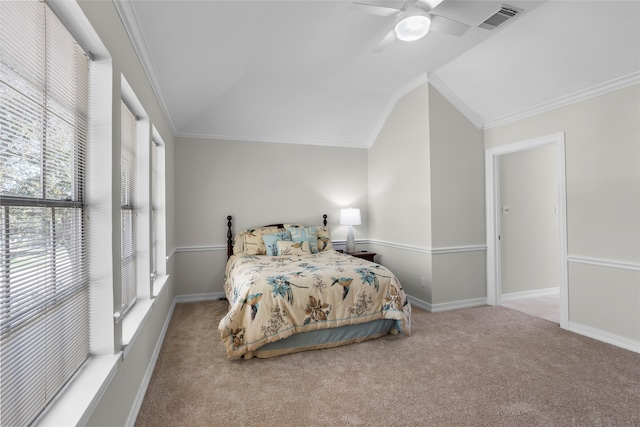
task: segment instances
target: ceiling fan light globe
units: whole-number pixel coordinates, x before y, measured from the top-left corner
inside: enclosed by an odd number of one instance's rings
[[[423,37],[428,33],[431,22],[428,16],[420,15],[413,15],[400,20],[395,27],[395,32],[398,39],[402,41],[412,41],[417,40]]]

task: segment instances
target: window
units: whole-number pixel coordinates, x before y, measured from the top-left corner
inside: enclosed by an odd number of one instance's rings
[[[124,76],[121,76],[121,241],[122,299],[120,312],[123,322],[122,346],[126,347],[139,325],[140,316],[146,312],[152,297],[151,258],[151,202],[150,198],[151,188],[151,171],[152,141],[150,121],[142,105]]]
[[[121,140],[121,248],[122,288],[122,313],[126,312],[136,302],[137,294],[136,212],[136,168],[136,145],[137,141],[136,118],[124,102],[121,102],[121,126],[122,131]]]
[[[151,218],[151,234],[150,238],[151,242],[151,269],[153,281],[152,284],[152,296],[157,296],[167,279],[166,262],[166,237],[165,232],[166,228],[165,189],[165,145],[163,140],[157,131],[154,126],[152,133],[151,160],[151,187],[150,198],[152,215]]]
[[[0,140],[0,298],[1,418],[3,425],[25,425],[31,423],[85,361],[89,354],[89,294],[85,223],[85,190],[89,71],[88,56],[44,2],[4,2],[0,4]]]
[[[158,157],[159,143],[155,138],[152,139],[151,152],[151,186],[150,190],[151,212],[150,222],[151,238],[150,254],[151,260],[151,277],[153,282],[158,276],[158,223],[158,181]]]

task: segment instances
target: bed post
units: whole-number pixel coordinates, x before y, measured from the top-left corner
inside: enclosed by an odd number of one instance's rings
[[[323,225],[326,226],[327,226],[327,219],[328,215],[327,214],[323,214]]]
[[[228,215],[230,216],[227,216],[227,228],[228,226],[227,235],[227,257],[229,258],[233,253],[232,233],[231,228],[232,224],[231,219],[232,221],[232,216]]]

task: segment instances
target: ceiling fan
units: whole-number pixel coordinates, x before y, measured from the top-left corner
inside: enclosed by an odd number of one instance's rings
[[[394,5],[390,3],[382,5],[356,2],[352,3],[350,9],[380,16],[393,17],[393,27],[372,52],[380,52],[396,40],[407,41],[417,40],[423,37],[430,31],[442,32],[461,37],[470,27],[467,25],[441,15],[430,13],[444,0],[403,0]]]

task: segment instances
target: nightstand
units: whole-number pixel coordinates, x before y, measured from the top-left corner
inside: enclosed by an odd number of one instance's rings
[[[352,254],[348,254],[356,257],[361,258],[372,262],[376,262],[374,260],[376,253],[365,251],[357,251]],[[345,251],[339,250],[339,252],[347,253]]]

